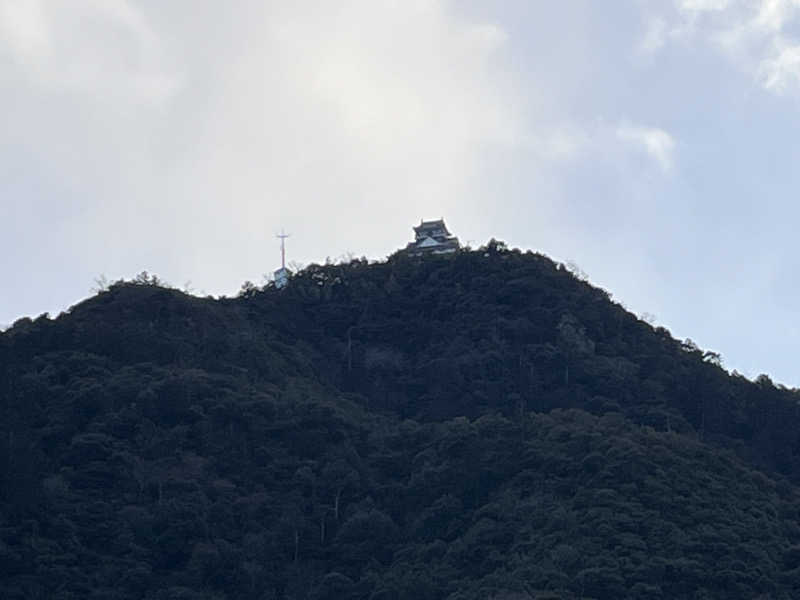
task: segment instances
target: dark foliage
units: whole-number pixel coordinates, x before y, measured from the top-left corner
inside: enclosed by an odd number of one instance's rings
[[[118,283],[58,318],[22,319],[0,337],[0,597],[63,599],[444,599],[795,598],[800,596],[800,396],[761,377],[754,383],[722,370],[717,356],[652,327],[545,257],[511,250],[495,242],[477,251],[417,260],[398,254],[383,263],[312,266],[297,274],[285,290],[248,288],[237,299],[201,299],[164,287],[154,277]]]

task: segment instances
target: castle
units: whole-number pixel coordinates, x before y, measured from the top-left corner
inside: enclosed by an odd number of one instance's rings
[[[448,230],[443,219],[432,221],[421,221],[419,226],[414,227],[415,236],[415,240],[408,243],[405,250],[408,255],[415,256],[419,256],[425,254],[443,254],[452,253],[459,249],[460,245],[457,237],[453,236]]]

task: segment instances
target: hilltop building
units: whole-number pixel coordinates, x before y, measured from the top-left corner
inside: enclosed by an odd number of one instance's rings
[[[289,272],[285,267],[281,267],[275,271],[273,276],[276,288],[280,289],[286,286],[288,283]]]
[[[405,250],[410,256],[419,256],[425,254],[443,254],[452,253],[460,248],[458,238],[452,235],[447,228],[443,219],[432,221],[421,221],[419,226],[414,227],[415,236],[415,240],[409,243]]]

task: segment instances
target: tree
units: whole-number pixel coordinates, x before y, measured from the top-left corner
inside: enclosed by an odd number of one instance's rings
[[[323,469],[322,476],[323,483],[328,490],[334,517],[337,522],[340,520],[340,516],[342,497],[345,491],[358,485],[360,478],[358,472],[354,469],[342,458],[337,458],[331,462],[327,463]]]

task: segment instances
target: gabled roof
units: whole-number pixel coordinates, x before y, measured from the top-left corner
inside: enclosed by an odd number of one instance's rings
[[[441,245],[439,242],[430,237],[427,237],[415,245],[420,248],[426,247],[437,246]]]
[[[451,235],[446,226],[443,219],[431,221],[421,221],[420,225],[413,228],[415,232],[424,231],[424,230],[441,228],[448,236]]]

